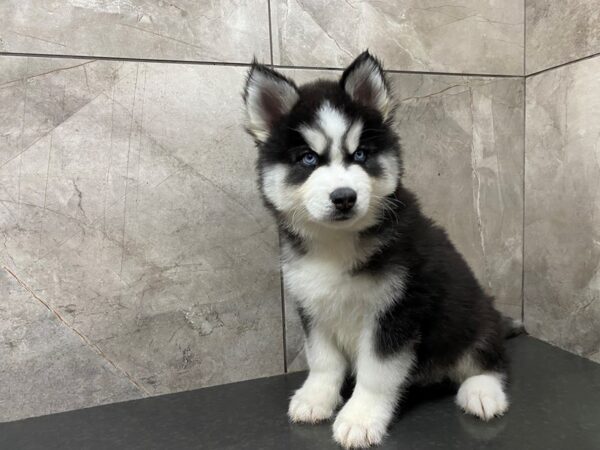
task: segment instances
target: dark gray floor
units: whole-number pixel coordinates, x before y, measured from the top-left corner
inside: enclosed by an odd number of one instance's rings
[[[305,374],[292,374],[170,395],[29,419],[0,425],[0,449],[227,449],[335,449],[329,423],[316,426],[289,425],[286,416],[288,398],[291,392],[300,385]],[[513,381],[510,387],[511,408],[505,417],[486,423],[462,414],[453,403],[452,395],[441,388],[412,392],[402,413],[394,423],[382,449],[446,449],[575,450],[600,449],[600,366],[531,338],[520,337],[508,342],[513,361]]]

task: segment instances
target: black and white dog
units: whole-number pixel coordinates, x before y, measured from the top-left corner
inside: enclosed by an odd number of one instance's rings
[[[334,439],[345,447],[364,447],[381,442],[402,392],[410,383],[424,383],[449,379],[461,384],[455,401],[465,411],[486,420],[504,413],[509,405],[504,387],[507,365],[503,342],[512,325],[497,312],[445,232],[422,214],[414,195],[401,185],[402,166],[399,140],[392,128],[394,108],[389,85],[379,62],[365,51],[343,73],[339,81],[319,81],[301,86],[266,66],[254,63],[249,71],[243,97],[247,114],[247,129],[257,143],[259,185],[264,201],[277,219],[282,239],[282,261],[285,283],[297,301],[306,336],[306,353],[311,373],[288,405],[291,421],[315,423],[330,418],[341,402],[340,389],[349,370],[355,374],[356,383],[352,396],[340,410],[333,424]]]

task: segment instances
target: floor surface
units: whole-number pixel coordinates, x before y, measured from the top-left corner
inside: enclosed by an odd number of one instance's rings
[[[289,424],[286,415],[288,397],[301,383],[306,374],[297,373],[104,406],[0,424],[0,449],[91,449],[314,449],[325,450],[338,448],[332,439],[330,423],[314,426]],[[434,449],[587,450],[600,450],[600,365],[576,356],[529,337],[519,337],[507,342],[513,361],[513,379],[509,389],[512,406],[504,417],[485,423],[464,414],[453,404],[453,395],[442,388],[414,391],[410,394],[402,412],[392,426],[389,435],[380,449]]]

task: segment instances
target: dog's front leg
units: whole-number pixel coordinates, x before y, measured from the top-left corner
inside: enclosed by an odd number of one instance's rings
[[[356,367],[356,385],[352,396],[340,411],[333,425],[334,439],[343,446],[347,448],[361,448],[380,443],[393,416],[400,392],[407,378],[414,360],[414,354],[411,348],[407,348],[391,355],[381,355],[377,353],[372,330],[365,330],[360,337]]]
[[[307,379],[301,388],[297,390],[291,400],[288,413],[290,419],[294,422],[300,422],[315,423],[330,418],[342,399],[340,393],[341,388],[346,375],[347,362],[344,356],[336,346],[331,337],[317,329],[312,329],[306,339],[306,353],[310,371]]]

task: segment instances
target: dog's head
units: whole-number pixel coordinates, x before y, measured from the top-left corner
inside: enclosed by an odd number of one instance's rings
[[[398,140],[391,127],[394,108],[389,86],[379,62],[366,51],[358,57],[343,73],[339,81],[319,81],[298,87],[293,81],[266,66],[254,63],[249,71],[243,96],[247,115],[247,129],[254,138],[259,150],[258,167],[260,188],[266,202],[288,226],[299,232],[325,228],[359,231],[375,224],[398,185],[401,169]]]

